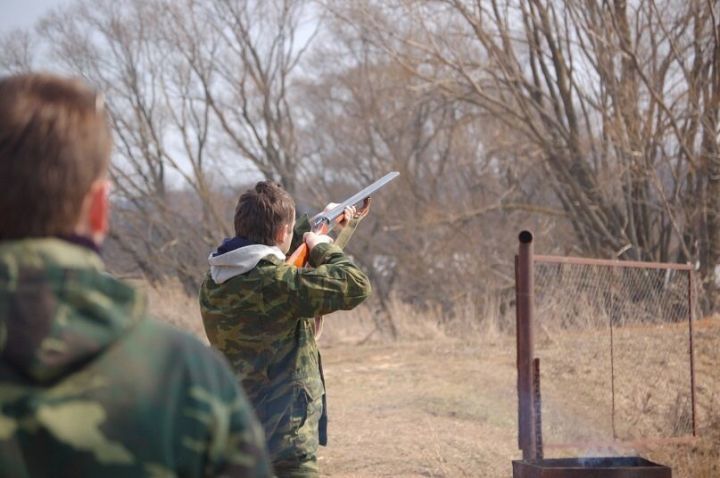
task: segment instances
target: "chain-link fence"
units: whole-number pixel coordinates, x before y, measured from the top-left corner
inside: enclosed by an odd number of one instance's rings
[[[540,359],[542,391],[542,434],[546,446],[562,444],[602,444],[683,436],[694,433],[692,338],[693,288],[691,267],[685,265],[592,260],[549,256],[534,256],[534,324],[535,356]]]

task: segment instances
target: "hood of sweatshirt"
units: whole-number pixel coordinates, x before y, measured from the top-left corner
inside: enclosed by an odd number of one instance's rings
[[[0,242],[0,362],[32,382],[41,383],[54,381],[73,372],[101,354],[126,334],[129,329],[145,315],[145,300],[129,286],[107,275],[100,257],[93,250],[59,239],[47,238]]]
[[[260,260],[269,256],[273,256],[280,260],[285,260],[286,256],[277,246],[270,246],[254,243],[242,237],[236,237],[234,238],[226,239],[216,250],[212,252],[208,258],[211,277],[215,283],[220,284],[225,282],[234,277],[245,273],[251,270],[257,265]]]

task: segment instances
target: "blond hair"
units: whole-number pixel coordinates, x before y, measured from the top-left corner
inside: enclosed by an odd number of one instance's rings
[[[0,240],[68,234],[72,233],[79,219],[82,203],[93,182],[105,175],[109,164],[112,144],[111,133],[101,96],[81,81],[48,74],[23,74],[0,78],[0,179],[3,191],[0,195]]]

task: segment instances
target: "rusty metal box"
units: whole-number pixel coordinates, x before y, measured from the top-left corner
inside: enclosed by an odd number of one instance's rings
[[[654,463],[639,457],[629,456],[631,457],[600,457],[545,459],[530,462],[521,460],[513,461],[513,478],[672,478],[671,468]]]

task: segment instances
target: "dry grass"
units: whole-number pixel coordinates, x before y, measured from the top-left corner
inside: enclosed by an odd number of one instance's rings
[[[330,418],[330,446],[320,450],[321,473],[333,477],[420,476],[451,477],[511,477],[511,460],[518,458],[516,430],[515,338],[506,318],[469,306],[449,323],[438,320],[439,312],[432,310],[421,313],[396,301],[390,309],[401,339],[394,342],[376,331],[372,311],[364,307],[328,316],[320,343],[326,371]],[[698,428],[701,438],[682,443],[650,443],[640,440],[645,436],[664,436],[688,431],[687,398],[676,392],[685,386],[683,325],[624,327],[615,332],[617,380],[627,386],[616,389],[617,431],[633,442],[632,446],[607,446],[607,437],[612,435],[607,350],[608,340],[603,330],[569,331],[561,327],[548,327],[539,333],[537,348],[543,375],[543,424],[546,442],[572,440],[605,444],[592,448],[548,449],[545,456],[600,454],[637,454],[672,467],[674,478],[720,478],[720,353],[720,320],[697,322],[695,337]],[[148,290],[151,313],[205,339],[195,299],[186,297],[178,287],[164,287],[160,290]],[[632,387],[639,377],[653,388]]]
[[[155,288],[142,281],[138,281],[133,284],[147,295],[149,313],[154,317],[196,335],[200,339],[207,343],[207,339],[205,335],[200,314],[197,298],[187,296],[179,283],[173,283],[165,284],[161,287]]]
[[[610,381],[611,371],[606,360],[609,340],[604,331],[590,330],[582,332],[558,331],[537,349],[537,355],[541,357],[544,381],[542,385],[544,406],[543,413],[545,440],[553,443],[588,442],[584,447],[568,447],[551,451],[566,456],[589,454],[638,454],[673,468],[673,476],[679,478],[717,477],[720,461],[719,418],[717,398],[720,394],[720,376],[717,372],[717,365],[720,361],[720,321],[696,321],[695,344],[696,395],[698,439],[681,438],[691,434],[691,411],[689,395],[689,357],[687,353],[687,324],[619,328],[615,334],[615,425],[617,437],[629,443],[607,445],[612,434],[612,398]],[[669,437],[678,437],[673,440],[663,440]]]

